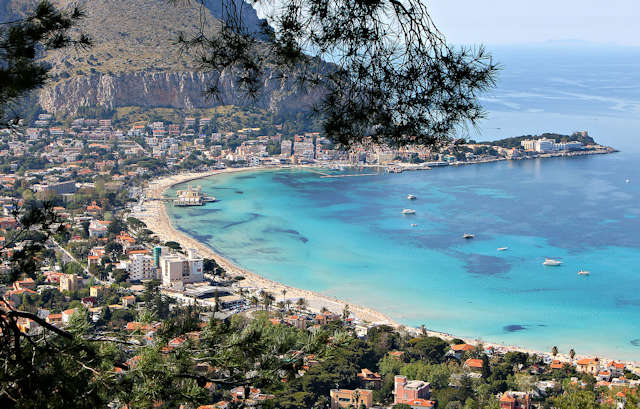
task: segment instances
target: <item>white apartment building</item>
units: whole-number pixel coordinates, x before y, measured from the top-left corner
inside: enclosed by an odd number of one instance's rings
[[[530,139],[526,140],[521,141],[521,145],[524,150],[528,150],[531,151],[535,150],[536,140]]]
[[[554,150],[555,150],[555,141],[551,139],[543,138],[536,140],[535,149],[536,152],[550,152]]]
[[[521,141],[521,147],[525,150],[540,152],[565,151],[569,151],[578,150],[582,148],[582,143],[578,141],[574,141],[562,142],[557,143],[551,139],[542,138],[535,140],[533,139]]]
[[[168,287],[172,287],[180,290],[184,288],[184,284],[203,281],[203,259],[195,249],[188,249],[186,258],[183,254],[174,254],[160,257],[160,261],[161,275],[163,286]]]
[[[154,260],[152,256],[141,254],[135,254],[130,257],[130,262],[128,263],[127,270],[129,274],[129,280],[134,281],[150,279],[154,279],[158,277],[157,276],[156,269],[154,265]]]

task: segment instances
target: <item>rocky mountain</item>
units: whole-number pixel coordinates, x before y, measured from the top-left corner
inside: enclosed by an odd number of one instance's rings
[[[207,9],[200,9],[195,1],[181,1],[175,6],[166,0],[54,0],[62,9],[78,3],[87,14],[80,28],[92,37],[96,44],[88,50],[71,49],[49,53],[45,59],[52,64],[52,82],[39,92],[39,103],[44,110],[63,116],[75,114],[81,107],[103,107],[110,110],[129,106],[174,108],[178,109],[209,108],[222,104],[243,106],[250,104],[280,112],[300,109],[315,102],[318,94],[301,92],[270,70],[262,79],[263,89],[255,100],[247,98],[235,85],[233,72],[223,72],[218,81],[219,98],[206,97],[204,91],[218,79],[218,74],[201,72],[196,67],[191,56],[182,53],[174,43],[180,31],[190,35],[197,32],[202,13],[207,22],[207,30],[216,30],[220,23],[216,18],[220,11],[218,2],[209,0]],[[0,20],[5,21],[27,10],[36,0],[0,0]],[[241,0],[235,0],[251,30],[257,30],[260,20],[252,7]]]

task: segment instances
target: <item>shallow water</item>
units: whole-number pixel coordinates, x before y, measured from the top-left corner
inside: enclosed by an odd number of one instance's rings
[[[222,175],[199,181],[205,193],[215,195],[220,201],[200,208],[168,208],[176,227],[204,242],[243,267],[277,281],[334,296],[381,310],[400,322],[488,340],[547,350],[556,344],[563,353],[573,348],[579,353],[595,353],[611,357],[640,360],[640,229],[640,155],[620,153],[577,158],[559,158],[486,164],[389,175],[336,178],[323,178],[304,170],[265,171]],[[563,260],[561,267],[542,266],[545,256]],[[409,207],[417,210],[414,216],[402,216],[401,209]],[[477,234],[474,240],[463,240],[464,232]],[[577,276],[579,269],[591,270],[591,276]],[[418,197],[414,202],[406,199],[410,192]],[[506,252],[496,249],[508,245]]]

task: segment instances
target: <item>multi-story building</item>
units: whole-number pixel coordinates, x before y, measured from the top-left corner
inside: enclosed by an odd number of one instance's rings
[[[36,192],[52,192],[56,194],[63,194],[76,193],[77,189],[75,181],[67,181],[63,182],[45,184],[41,184],[36,187]]]
[[[521,142],[521,145],[524,150],[531,151],[535,150],[536,140],[530,139],[526,140],[522,140]]]
[[[153,279],[157,278],[157,270],[154,264],[154,257],[144,254],[134,254],[130,256],[130,261],[127,270],[129,274],[129,280],[136,281],[149,279]]]
[[[555,150],[555,141],[551,139],[543,138],[536,140],[535,147],[535,151],[540,152],[551,152]]]
[[[291,155],[292,150],[292,146],[293,144],[291,140],[282,140],[281,145],[281,155],[288,157]]]
[[[582,147],[582,143],[577,141],[570,141],[566,142],[561,142],[556,144],[556,150],[565,151],[569,151],[580,150]]]
[[[74,274],[62,274],[60,278],[59,288],[61,292],[67,291],[70,292],[78,290],[82,285],[82,278]]]
[[[349,389],[332,389],[330,391],[331,409],[347,408],[351,407],[360,409],[363,404],[365,408],[371,408],[373,401],[373,393],[371,390],[363,389],[347,390]]]
[[[184,121],[184,127],[187,128],[191,128],[195,126],[196,120],[194,117],[186,117]]]
[[[527,392],[522,392],[506,391],[500,399],[500,409],[530,409],[531,405],[530,396]]]
[[[178,254],[164,256],[160,257],[161,279],[162,277],[163,286],[168,287],[173,287],[178,289],[182,289],[184,285],[188,283],[199,282],[203,280],[203,259],[199,255],[195,249],[189,249],[186,256]]]
[[[296,142],[293,146],[293,150],[295,155],[302,156],[304,156],[306,151],[306,156],[309,156],[309,151],[311,154],[311,158],[313,158],[315,150],[314,148],[314,144],[311,142]]]
[[[406,377],[398,375],[394,377],[394,404],[408,404],[412,406],[416,403],[419,404],[424,404],[425,407],[434,405],[428,400],[430,395],[430,384],[426,382],[418,380],[414,380],[408,381]]]

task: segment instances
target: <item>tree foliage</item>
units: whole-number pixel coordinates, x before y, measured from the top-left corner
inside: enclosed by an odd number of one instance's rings
[[[47,80],[50,67],[38,58],[44,51],[60,49],[71,46],[86,47],[91,45],[91,39],[83,34],[73,34],[72,30],[84,16],[84,12],[80,8],[76,7],[63,11],[59,10],[48,0],[40,0],[32,12],[23,18],[12,21],[0,22],[0,117],[5,124],[9,119],[8,115],[10,110],[25,96],[30,92],[42,86]],[[11,125],[16,123],[14,117]]]
[[[465,122],[474,124],[485,115],[477,100],[478,96],[493,85],[497,66],[483,48],[462,48],[449,45],[432,20],[426,5],[421,0],[285,0],[274,2],[266,0],[249,0],[268,15],[261,41],[245,22],[241,8],[235,0],[221,0],[221,27],[211,31],[211,23],[202,17],[200,32],[194,36],[180,35],[178,41],[184,49],[194,54],[201,69],[217,73],[234,72],[238,88],[245,91],[248,97],[255,97],[260,89],[264,75],[279,76],[285,87],[295,83],[301,90],[323,95],[313,110],[323,119],[325,133],[340,146],[347,147],[357,144],[382,144],[396,146],[412,144],[435,145],[446,140]],[[220,97],[218,84],[213,83],[208,93]],[[207,0],[194,0],[205,10]]]

